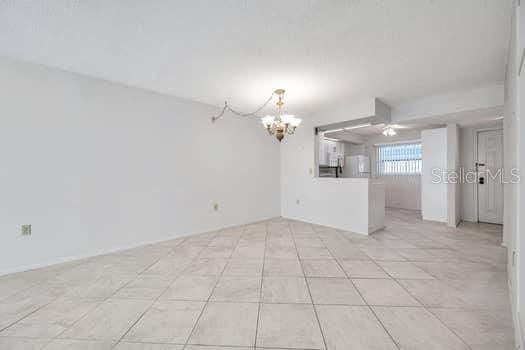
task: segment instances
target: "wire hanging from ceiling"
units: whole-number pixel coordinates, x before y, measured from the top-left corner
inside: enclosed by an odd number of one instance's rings
[[[227,111],[228,111],[238,116],[243,117],[252,117],[250,116],[259,117],[261,116],[256,115],[261,111],[271,102],[273,98],[276,94],[276,92],[273,92],[270,96],[259,108],[252,112],[248,113],[243,113],[235,110],[231,107],[230,106],[227,101],[224,102],[224,106],[219,114],[216,115],[211,118],[212,122],[214,122],[218,120],[223,117],[226,112]]]

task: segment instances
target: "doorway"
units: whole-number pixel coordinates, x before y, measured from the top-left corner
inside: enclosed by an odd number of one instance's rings
[[[503,224],[503,132],[501,128],[496,130],[490,130],[478,131],[477,136],[477,160],[476,164],[477,174],[477,192],[478,222],[497,224]]]

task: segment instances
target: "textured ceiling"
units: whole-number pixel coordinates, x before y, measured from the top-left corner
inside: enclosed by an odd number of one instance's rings
[[[313,112],[337,102],[378,96],[392,106],[413,98],[503,82],[510,21],[510,0],[351,0],[344,1],[312,0],[224,0],[160,1],[126,0],[45,1],[3,0],[0,4],[0,55],[16,58],[220,106],[226,98],[232,105],[247,109],[254,108],[277,87],[287,88],[287,112],[297,114]]]

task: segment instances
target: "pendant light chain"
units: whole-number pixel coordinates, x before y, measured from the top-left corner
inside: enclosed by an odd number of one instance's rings
[[[238,116],[243,117],[248,117],[252,116],[259,117],[257,114],[267,106],[272,100],[276,92],[273,92],[267,100],[256,110],[254,112],[246,113],[239,112],[230,107],[227,101],[225,101],[224,106],[220,113],[215,116],[212,117],[212,122],[214,122],[218,120],[223,117],[226,112],[227,111],[228,111]]]
[[[284,104],[284,99],[285,89],[275,89],[270,96],[258,109],[253,112],[247,113],[243,113],[235,110],[229,106],[227,101],[225,101],[224,106],[219,114],[212,116],[211,120],[213,123],[223,117],[228,110],[231,113],[241,117],[251,117],[253,116],[261,118],[262,123],[270,135],[275,135],[280,143],[286,134],[290,135],[294,133],[296,128],[301,123],[301,119],[297,118],[293,115],[282,115],[282,108]],[[260,112],[273,100],[274,96],[278,96],[278,100],[276,103],[279,115],[275,117],[275,116],[268,115],[264,117],[260,117],[256,114]]]

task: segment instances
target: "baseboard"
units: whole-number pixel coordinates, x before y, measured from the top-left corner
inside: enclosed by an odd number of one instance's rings
[[[514,328],[515,349],[520,350],[525,350],[524,346],[525,342],[523,337],[522,326],[523,324],[521,320],[521,315],[518,311],[518,306],[517,308],[516,302],[513,297],[512,286],[509,278],[508,280],[508,292],[511,304],[511,309]]]
[[[146,241],[131,244],[109,248],[72,256],[61,257],[45,261],[41,263],[18,266],[11,269],[0,270],[0,276],[20,272],[32,270],[51,266],[74,261],[107,254],[114,253],[140,247],[163,242],[192,235],[193,233],[185,234],[167,237],[158,240]]]
[[[353,230],[349,230],[346,228],[328,225],[323,223],[315,222],[317,221],[308,220],[308,221],[304,219],[290,216],[287,216],[283,215],[282,217],[286,219],[303,222],[305,223],[322,226],[331,228],[335,229],[354,233],[364,235],[369,235],[369,233],[368,232],[364,232]]]
[[[126,245],[118,246],[77,255],[72,256],[60,257],[55,259],[51,259],[41,263],[17,266],[17,267],[0,270],[0,276],[26,271],[47,267],[60,264],[107,254],[119,252],[143,246],[160,243],[176,239],[218,230],[230,228],[238,226],[270,220],[277,217],[273,216],[268,218],[250,222],[219,227],[209,231],[190,233],[174,235],[155,240],[147,241],[143,241],[136,243]]]
[[[522,328],[523,323],[521,321],[520,313],[516,312],[513,311],[513,317],[515,333],[515,341],[516,349],[521,350],[525,349],[524,348],[525,341],[523,337]]]

